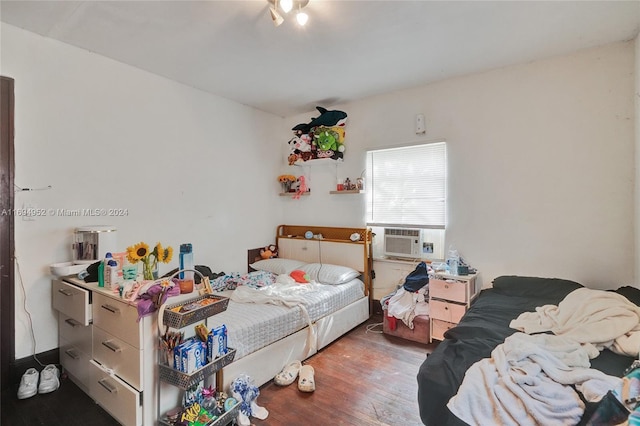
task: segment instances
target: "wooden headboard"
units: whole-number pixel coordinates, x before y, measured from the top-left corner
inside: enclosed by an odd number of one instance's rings
[[[281,225],[277,228],[276,241],[279,257],[299,260],[309,263],[321,263],[341,265],[350,267],[362,273],[365,286],[365,294],[371,296],[372,279],[371,275],[372,265],[372,249],[371,245],[372,237],[371,228],[353,228],[289,225]],[[311,239],[305,238],[305,234],[309,231],[315,236]],[[358,234],[359,238],[355,242],[350,239],[353,234]]]
[[[323,227],[319,226],[287,225],[281,225],[277,227],[276,242],[279,257],[304,261],[308,263],[320,263],[341,265],[350,267],[362,273],[365,290],[365,294],[371,298],[372,294],[372,233],[370,228]],[[248,250],[248,265],[260,259],[260,248]],[[304,236],[309,230],[315,237],[309,239]],[[355,241],[350,240],[353,234],[358,234],[359,238]]]

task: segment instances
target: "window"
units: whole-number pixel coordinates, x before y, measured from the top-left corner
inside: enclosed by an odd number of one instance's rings
[[[444,229],[446,220],[446,142],[433,143],[367,151],[366,173],[367,179],[367,225],[372,226],[435,229]]]
[[[379,238],[374,238],[373,252],[375,257],[387,257],[392,250],[386,247],[385,228],[420,228],[420,237],[418,241],[422,241],[422,251],[419,256],[423,259],[440,260],[444,259],[446,212],[446,142],[433,143],[386,149],[371,150],[367,152],[367,224]]]

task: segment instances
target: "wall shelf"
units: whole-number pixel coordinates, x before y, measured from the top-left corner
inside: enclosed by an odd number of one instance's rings
[[[344,190],[340,191],[334,190],[335,191],[330,191],[330,194],[363,194],[366,192],[363,190],[359,190],[355,189],[357,190]]]
[[[278,195],[283,196],[292,196],[296,195],[296,192],[289,192],[287,193],[281,193]],[[308,191],[301,194],[299,195],[305,196],[310,195],[310,191]]]
[[[344,162],[342,159],[335,160],[330,158],[319,158],[317,159],[312,159],[305,161],[298,160],[292,165],[301,167],[310,166],[334,165]]]

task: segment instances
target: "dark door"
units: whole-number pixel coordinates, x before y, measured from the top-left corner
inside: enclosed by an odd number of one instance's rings
[[[14,217],[12,213],[14,206],[14,80],[7,77],[0,77],[0,218],[0,381],[1,389],[6,389],[10,384],[10,366],[15,360],[15,341],[14,266],[13,258],[14,252]]]

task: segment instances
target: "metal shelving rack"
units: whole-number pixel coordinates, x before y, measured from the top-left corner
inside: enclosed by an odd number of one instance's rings
[[[165,326],[180,329],[201,321],[226,310],[229,301],[227,297],[208,294],[181,301],[182,302],[164,306],[162,314],[162,319],[158,318]],[[161,402],[161,381],[179,388],[184,391],[202,380],[219,371],[232,362],[236,353],[235,349],[229,348],[228,353],[215,359],[199,369],[189,374],[181,372],[168,365],[161,349],[158,350],[158,357],[159,379],[157,389],[158,425],[173,426],[162,411]],[[239,412],[240,401],[230,409],[206,426],[223,426],[235,423]],[[188,312],[180,313],[171,309],[188,304],[202,301],[204,299],[212,299],[211,303]],[[200,272],[193,270],[203,278]],[[219,379],[218,386],[222,383]]]

